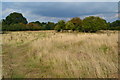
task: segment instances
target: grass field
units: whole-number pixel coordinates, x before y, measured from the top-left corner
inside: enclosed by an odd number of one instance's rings
[[[9,78],[115,78],[119,76],[117,76],[118,68],[118,32],[114,32],[96,33],[57,33],[53,31],[27,31],[25,32],[23,31],[19,32],[9,32],[6,34],[2,34],[3,42],[2,43],[3,50],[2,54],[3,58],[3,73],[4,77]]]

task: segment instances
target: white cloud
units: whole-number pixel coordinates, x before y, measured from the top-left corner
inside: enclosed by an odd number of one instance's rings
[[[3,12],[2,10],[2,14],[6,14],[16,11],[14,9],[10,9],[9,8],[5,9]]]
[[[4,18],[8,15],[13,12],[18,12],[22,13],[24,17],[26,17],[29,22],[37,21],[44,22],[49,22],[47,21],[54,22],[58,22],[59,20],[63,20],[67,21],[71,19],[71,17],[55,17],[43,16],[39,14],[40,15],[33,14],[29,11],[24,11],[12,9],[6,8],[8,9],[6,9],[3,11],[2,12]],[[111,21],[118,18],[118,14],[97,14],[93,15],[88,15],[78,16],[82,19],[86,18],[84,17],[93,16],[98,16],[106,20]]]
[[[91,16],[96,16],[100,17],[104,19],[106,19],[106,16],[103,14],[93,14],[95,15],[91,15],[79,16],[80,17],[83,19],[83,18]]]
[[[52,17],[39,15],[32,14],[31,12],[27,11],[25,12],[21,12],[23,13],[23,17],[24,15],[28,20],[30,22],[38,21],[43,22],[49,22],[47,21],[54,22],[58,22],[60,20],[66,20],[67,21],[71,19],[72,18],[66,17]],[[32,16],[31,17],[31,15],[32,15]]]
[[[118,18],[118,14],[116,14],[115,13],[114,18]]]
[[[21,10],[17,10],[9,8],[4,9],[6,10],[2,10],[2,18],[4,18],[8,15],[13,12],[21,12]]]
[[[109,22],[113,21],[118,19],[118,14],[114,13],[116,14],[99,14],[91,15],[79,16],[80,18],[84,19],[86,17],[93,16],[97,16],[102,18],[108,21]]]
[[[12,2],[14,3],[3,3],[2,16],[2,18],[4,18],[8,15],[13,12],[18,12],[23,14],[23,16],[27,18],[29,22],[34,21],[46,22],[50,21],[52,22],[56,22],[60,20],[64,20],[68,21],[69,20],[73,17],[77,17],[78,16],[82,19],[88,16],[96,16],[103,17],[101,18],[108,20],[106,21],[111,21],[115,20],[118,16],[117,15],[118,10],[117,9],[115,6],[116,6],[116,2],[113,6],[112,4],[109,5],[105,3],[101,9],[101,4],[97,5],[99,4],[93,4],[95,5],[91,4],[92,5],[86,4],[87,5],[83,4],[71,3],[70,5],[64,4],[54,4],[56,5],[52,4],[47,4],[46,6],[46,3],[42,4],[38,3],[40,4],[29,3],[29,6],[28,4],[18,3],[20,2],[16,3]],[[82,7],[81,9],[79,5],[83,6]],[[57,8],[55,7],[54,9],[54,6],[57,6]],[[45,12],[41,10],[46,10]],[[69,14],[73,14],[69,16],[68,16]],[[74,8],[70,7],[73,6],[74,6]],[[76,12],[77,13],[72,13],[72,12]],[[84,6],[88,5],[87,6],[87,7]],[[78,15],[75,14],[78,13]],[[90,8],[88,7],[91,6]],[[112,7],[107,7],[110,6]],[[78,8],[79,10],[76,9]],[[99,12],[100,11],[102,12]],[[54,13],[51,13],[52,12]],[[62,14],[64,15],[61,15]],[[60,15],[62,16],[59,16]]]

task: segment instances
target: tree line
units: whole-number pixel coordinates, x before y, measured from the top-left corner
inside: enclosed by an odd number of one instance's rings
[[[68,30],[72,31],[85,32],[95,32],[99,30],[120,30],[120,20],[116,20],[116,21],[110,23],[103,19],[102,18],[93,16],[85,17],[83,20],[78,17],[75,17],[68,21],[61,20],[56,23],[52,22],[41,22],[37,21],[28,23],[27,19],[24,17],[23,16],[21,13],[13,12],[14,13],[10,13],[5,19],[2,19],[2,30],[5,31],[20,31],[35,30],[56,30],[57,32],[64,31],[70,31]]]

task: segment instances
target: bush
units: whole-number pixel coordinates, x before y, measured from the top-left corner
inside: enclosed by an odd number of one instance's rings
[[[68,30],[86,32],[95,32],[99,30],[107,30],[105,29],[112,30],[120,30],[120,20],[117,20],[111,23],[109,21],[107,24],[106,20],[103,19],[99,17],[90,16],[85,18],[82,20],[78,17],[73,18],[66,23],[64,20],[57,21],[59,22],[57,23],[50,22],[46,23],[44,22],[40,23],[39,21],[33,22],[28,23],[26,18],[24,17],[23,16],[21,13],[17,13],[16,12],[12,13],[5,18],[7,19],[2,19],[2,30],[5,31],[17,31],[32,30],[55,30],[59,32],[64,30]]]
[[[14,12],[10,14],[9,14],[4,21],[5,23],[9,25],[12,24],[22,23],[27,24],[28,23],[25,17],[22,17],[24,16],[20,13]]]
[[[75,25],[71,22],[67,22],[65,26],[66,30],[73,30],[74,32],[75,28]]]
[[[74,27],[75,30],[82,31],[82,20],[78,17],[74,17],[76,18],[72,18],[69,22],[73,23],[75,28]]]
[[[103,19],[99,17],[89,16],[91,17],[85,17],[87,18],[83,19],[83,31],[86,32],[95,32],[99,30],[103,30],[107,29],[108,25],[106,21]]]
[[[56,25],[54,29],[59,32],[63,30],[65,30],[65,21],[64,20],[60,20]]]

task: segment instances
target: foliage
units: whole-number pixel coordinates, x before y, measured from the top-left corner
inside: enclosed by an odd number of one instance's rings
[[[26,26],[28,30],[40,30],[42,28],[36,23],[32,23],[32,22],[26,25]]]
[[[56,25],[55,28],[56,31],[59,32],[61,31],[61,26],[60,25]]]
[[[25,30],[25,27],[26,25],[22,23],[17,23],[19,24],[12,24],[4,26],[2,28],[3,31],[21,31]]]
[[[89,16],[91,17],[85,17],[87,18],[83,19],[83,28],[84,32],[95,32],[99,30],[102,30],[107,29],[108,25],[106,21],[103,19],[99,17]]]
[[[69,22],[72,22],[75,26],[74,25],[75,28],[73,29],[80,31],[82,30],[82,20],[78,17],[74,17],[76,18],[72,18]]]
[[[13,12],[15,13],[12,13],[6,17],[6,20],[5,18],[4,22],[9,25],[12,24],[22,23],[27,24],[28,23],[25,17],[22,17],[24,16],[20,13],[19,13]]]
[[[109,25],[112,27],[115,27],[120,26],[120,20],[117,20],[113,22]]]
[[[63,20],[58,21],[58,23],[50,22],[41,22],[37,21],[28,23],[26,18],[24,17],[23,16],[21,13],[14,12],[10,14],[6,17],[7,18],[1,20],[2,22],[2,30],[5,31],[18,31],[33,30],[55,30],[59,32],[64,30],[68,30],[86,32],[95,32],[99,30],[120,30],[120,20],[117,20],[111,23],[109,21],[107,24],[106,20],[103,19],[99,17],[90,16],[85,18],[82,21],[79,17],[75,17],[70,20],[66,22]]]
[[[75,25],[71,22],[67,22],[65,26],[66,30],[73,30],[74,32],[75,28]]]
[[[48,22],[46,26],[46,30],[54,30],[55,26],[55,23],[52,22]]]
[[[56,24],[55,29],[55,30],[59,32],[60,31],[61,31],[65,29],[65,21],[63,20],[61,20]]]
[[[120,20],[117,20],[111,23],[107,23],[109,24],[109,29],[112,30],[120,30]]]

